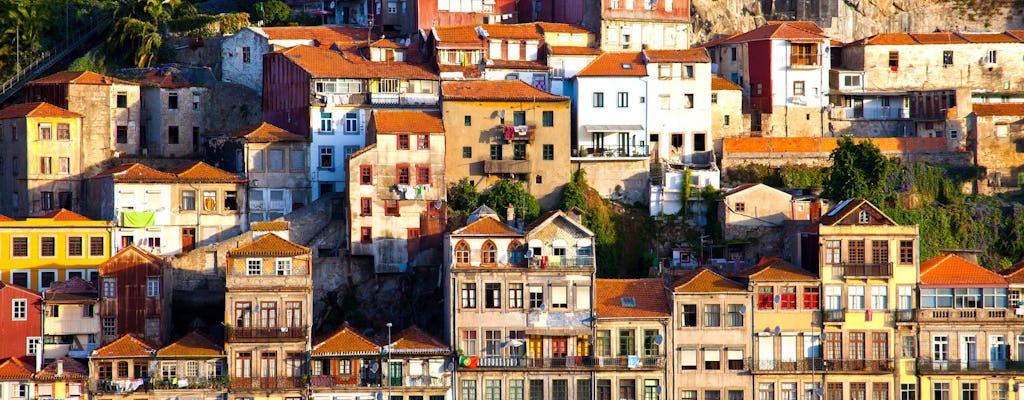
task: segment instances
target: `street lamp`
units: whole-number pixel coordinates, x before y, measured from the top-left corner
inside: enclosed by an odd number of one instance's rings
[[[387,400],[391,400],[391,388],[392,384],[391,381],[392,377],[391,375],[392,371],[390,367],[391,345],[391,329],[393,324],[389,322],[386,325],[388,329],[387,353],[386,362],[386,367],[388,383],[388,396]]]

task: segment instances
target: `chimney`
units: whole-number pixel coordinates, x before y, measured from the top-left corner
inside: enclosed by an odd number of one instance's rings
[[[63,360],[57,360],[56,363],[56,376],[62,376],[63,374]]]
[[[511,227],[515,227],[515,209],[513,204],[509,203],[507,210],[506,220],[507,224]]]

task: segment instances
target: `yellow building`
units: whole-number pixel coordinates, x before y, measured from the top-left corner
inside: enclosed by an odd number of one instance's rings
[[[50,362],[32,377],[35,384],[34,394],[40,397],[57,398],[69,400],[89,399],[87,391],[88,376],[89,372],[87,367],[74,359],[67,357],[63,357]]]
[[[915,340],[913,325],[914,294],[918,271],[918,229],[916,225],[900,226],[865,199],[849,199],[840,203],[820,219],[815,232],[804,234],[800,241],[802,264],[808,269],[818,269],[822,284],[823,308],[824,399],[870,399],[874,400],[897,399],[902,393],[917,389],[913,351]]]
[[[96,283],[98,276],[96,266],[109,259],[110,251],[109,247],[112,225],[110,221],[92,220],[69,210],[61,209],[41,216],[16,220],[0,215],[0,256],[0,277],[3,281],[38,291],[45,291],[55,282],[77,277]]]

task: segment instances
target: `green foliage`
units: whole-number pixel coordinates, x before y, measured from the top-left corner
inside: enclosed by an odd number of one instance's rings
[[[289,22],[291,15],[291,9],[287,4],[280,0],[269,0],[269,1],[254,3],[251,12],[252,17],[257,21],[262,20],[265,26],[274,26],[285,25]]]
[[[822,188],[827,177],[828,167],[819,167],[799,165],[787,165],[775,168],[760,164],[747,164],[726,169],[723,179],[731,185],[736,186],[746,183],[763,183],[770,186],[777,187],[804,188]]]
[[[528,222],[533,221],[540,216],[540,207],[538,202],[528,191],[522,183],[508,179],[502,179],[496,183],[482,195],[481,202],[497,212],[503,217],[506,215],[507,208],[511,203],[515,208],[516,218]]]
[[[822,167],[791,166],[779,169],[779,174],[785,187],[796,188],[822,188],[827,177],[828,168]]]
[[[567,210],[576,207],[585,210],[587,207],[585,195],[587,189],[585,177],[585,172],[582,168],[573,173],[570,181],[563,190],[561,201],[559,205],[559,209]]]
[[[447,195],[448,207],[453,210],[469,213],[479,206],[480,195],[474,186],[470,184],[468,177],[464,177],[458,181],[448,186]]]
[[[90,71],[100,73],[108,73],[108,66],[106,62],[106,58],[102,46],[100,46],[91,50],[75,60],[70,64],[67,70],[72,71]]]
[[[858,197],[866,198],[877,205],[882,198],[882,184],[889,166],[889,160],[882,155],[879,149],[867,140],[856,143],[848,136],[838,141],[838,147],[830,154],[830,159],[833,163],[825,180],[823,196],[834,201]]]

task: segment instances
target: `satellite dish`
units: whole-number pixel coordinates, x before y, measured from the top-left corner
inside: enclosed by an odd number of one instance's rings
[[[662,392],[662,388],[660,385],[656,387],[656,391],[659,396]]]
[[[747,308],[745,304],[740,306],[740,313],[743,314],[745,314],[747,310]]]
[[[506,110],[502,109],[499,113],[501,118],[505,118],[506,112]]]
[[[780,326],[776,326],[773,331],[775,335],[779,335],[781,333],[781,329]]]
[[[372,362],[370,366],[370,368],[371,372],[375,373],[378,372],[380,367],[378,363],[376,362]]]
[[[654,342],[655,344],[660,346],[663,342],[663,336],[659,334],[654,337]]]
[[[821,334],[821,339],[822,341],[827,340],[827,333],[823,332]]]
[[[780,303],[781,301],[781,296],[777,294],[774,297],[774,303]]]
[[[331,9],[333,9],[337,6],[336,5],[335,1],[331,1],[329,5],[330,10]]]

